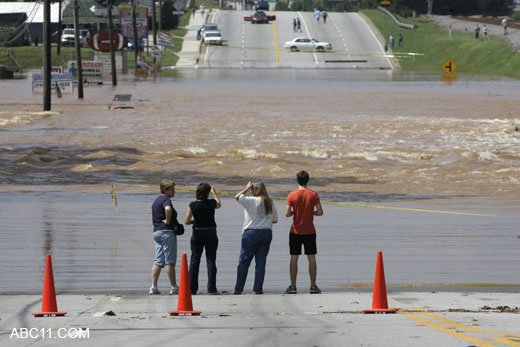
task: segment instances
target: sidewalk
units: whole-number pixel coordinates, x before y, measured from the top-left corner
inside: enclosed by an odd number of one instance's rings
[[[185,26],[187,33],[184,37],[182,49],[177,55],[180,57],[175,67],[176,68],[186,68],[195,67],[198,62],[200,51],[201,41],[197,40],[197,32],[200,27],[206,23],[212,9],[207,9],[203,17],[198,9],[195,13],[190,19],[189,25]]]

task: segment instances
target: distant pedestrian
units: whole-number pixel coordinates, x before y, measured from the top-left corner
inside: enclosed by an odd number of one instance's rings
[[[185,216],[184,224],[188,225],[193,224],[193,229],[192,236],[190,240],[191,250],[191,254],[189,270],[189,274],[191,290],[191,295],[196,295],[198,290],[198,283],[199,271],[202,253],[205,250],[208,280],[207,285],[207,290],[210,295],[220,294],[217,289],[216,284],[216,276],[217,272],[216,259],[218,245],[218,241],[215,217],[215,210],[221,207],[221,202],[217,195],[215,190],[207,183],[200,183],[197,188],[196,193],[197,200],[190,203]],[[212,193],[214,199],[208,199],[210,192]]]
[[[503,18],[501,22],[502,25],[504,30],[504,35],[507,35],[508,34],[507,29],[508,22],[506,18]]]
[[[328,14],[325,10],[322,12],[322,16],[323,18],[324,24],[326,24],[327,16],[328,18]]]
[[[401,33],[399,33],[398,38],[398,46],[401,47],[402,47],[403,43],[403,37]]]
[[[293,221],[291,227],[289,235],[290,261],[290,276],[291,284],[285,291],[286,294],[296,294],[297,290],[296,286],[298,269],[298,259],[303,247],[308,259],[310,280],[311,284],[310,289],[310,294],[320,294],[321,290],[316,285],[317,268],[315,255],[317,254],[316,237],[316,230],[313,222],[314,216],[323,216],[323,211],[318,193],[307,188],[307,184],[309,180],[309,174],[305,171],[300,171],[296,176],[298,185],[298,189],[292,192],[288,195],[285,213],[286,217],[293,217]]]
[[[316,20],[318,24],[320,19],[321,13],[319,10],[316,10],[314,14],[315,14]]]
[[[301,22],[299,17],[297,17],[297,30],[300,32],[302,32],[301,27]]]
[[[237,295],[241,294],[244,288],[250,263],[253,257],[255,258],[255,277],[253,291],[257,294],[263,294],[263,285],[265,274],[266,261],[272,239],[272,225],[278,221],[277,211],[273,202],[268,196],[266,187],[263,182],[255,183],[250,181],[234,198],[243,206],[245,213],[245,217],[242,236],[241,248],[237,270],[237,280],[233,294]],[[250,188],[253,197],[245,196],[245,194]]]
[[[389,38],[390,45],[390,49],[392,49],[393,51],[394,47],[394,39],[393,35],[390,35]]]
[[[192,7],[192,18],[194,18],[196,10],[196,8],[194,7]]]
[[[483,39],[485,40],[489,40],[488,33],[488,29],[486,25],[487,24],[484,24],[482,29],[483,33]]]
[[[297,23],[296,18],[293,18],[293,32],[296,32],[297,30]]]
[[[475,37],[475,41],[478,41],[479,39],[480,28],[478,24],[477,23],[474,29]]]
[[[153,235],[155,246],[155,256],[154,263],[152,267],[152,285],[148,294],[160,294],[157,285],[161,270],[164,266],[167,273],[171,284],[170,295],[178,294],[178,287],[176,283],[175,270],[177,251],[177,236],[174,231],[179,225],[177,218],[177,213],[172,204],[171,199],[175,194],[175,183],[171,180],[163,179],[160,184],[161,195],[154,200],[152,207]]]
[[[202,31],[204,28],[203,24],[202,27],[201,25],[197,31],[197,40],[201,40]]]
[[[202,3],[199,8],[200,8],[201,17],[203,17],[205,12],[205,7]]]
[[[388,45],[385,41],[384,47],[384,51],[386,55],[388,51]]]

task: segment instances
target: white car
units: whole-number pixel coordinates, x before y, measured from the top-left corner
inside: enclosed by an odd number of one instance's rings
[[[216,31],[204,31],[204,33],[202,39],[203,42],[208,45],[222,45],[222,37],[220,32]]]
[[[312,38],[299,37],[294,39],[290,41],[285,42],[284,47],[285,49],[289,49],[292,51],[306,50],[309,51],[319,51],[332,50],[332,45],[328,42],[322,42]]]

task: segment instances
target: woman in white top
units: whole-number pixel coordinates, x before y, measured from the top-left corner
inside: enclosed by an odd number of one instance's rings
[[[277,223],[278,219],[276,208],[273,202],[269,197],[264,182],[254,183],[250,181],[245,188],[234,197],[244,207],[245,213],[245,218],[243,227],[241,248],[237,270],[237,280],[233,294],[241,294],[244,288],[247,276],[249,266],[254,255],[255,259],[255,278],[253,290],[256,294],[263,294],[263,284],[265,273],[266,260],[269,250],[272,237],[272,227],[273,223]],[[252,197],[244,195],[251,188]]]

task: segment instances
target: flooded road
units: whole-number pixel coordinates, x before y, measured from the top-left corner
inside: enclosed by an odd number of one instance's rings
[[[325,70],[304,71],[282,70],[272,71],[222,70],[181,71],[177,77],[135,82],[123,79],[118,87],[103,86],[86,88],[83,102],[70,95],[53,100],[53,113],[41,113],[41,95],[31,95],[30,80],[0,81],[0,104],[1,264],[1,292],[41,291],[44,253],[53,253],[56,276],[61,279],[63,289],[107,288],[146,289],[153,255],[149,210],[161,178],[172,177],[181,189],[191,190],[202,180],[214,184],[218,191],[234,193],[250,179],[266,181],[271,195],[283,198],[295,186],[294,173],[305,168],[311,175],[311,184],[325,201],[495,215],[501,217],[483,217],[326,205],[326,216],[319,221],[319,262],[323,287],[333,290],[348,283],[371,282],[377,249],[385,251],[385,268],[394,267],[386,281],[412,283],[519,283],[520,242],[517,219],[520,191],[520,106],[517,81],[462,80],[448,85],[433,77],[396,76],[384,71],[368,73]],[[242,209],[231,199],[225,198],[225,206],[217,220],[221,237],[219,279],[222,289],[231,289],[239,250]],[[285,219],[278,226],[268,262],[272,276],[268,289],[284,288],[288,279],[287,235],[290,220]],[[182,191],[173,203],[182,217],[193,194]],[[180,241],[180,252],[189,252],[189,231]],[[131,101],[113,101],[115,94],[132,94]],[[110,195],[112,183],[117,188],[118,212]]]

